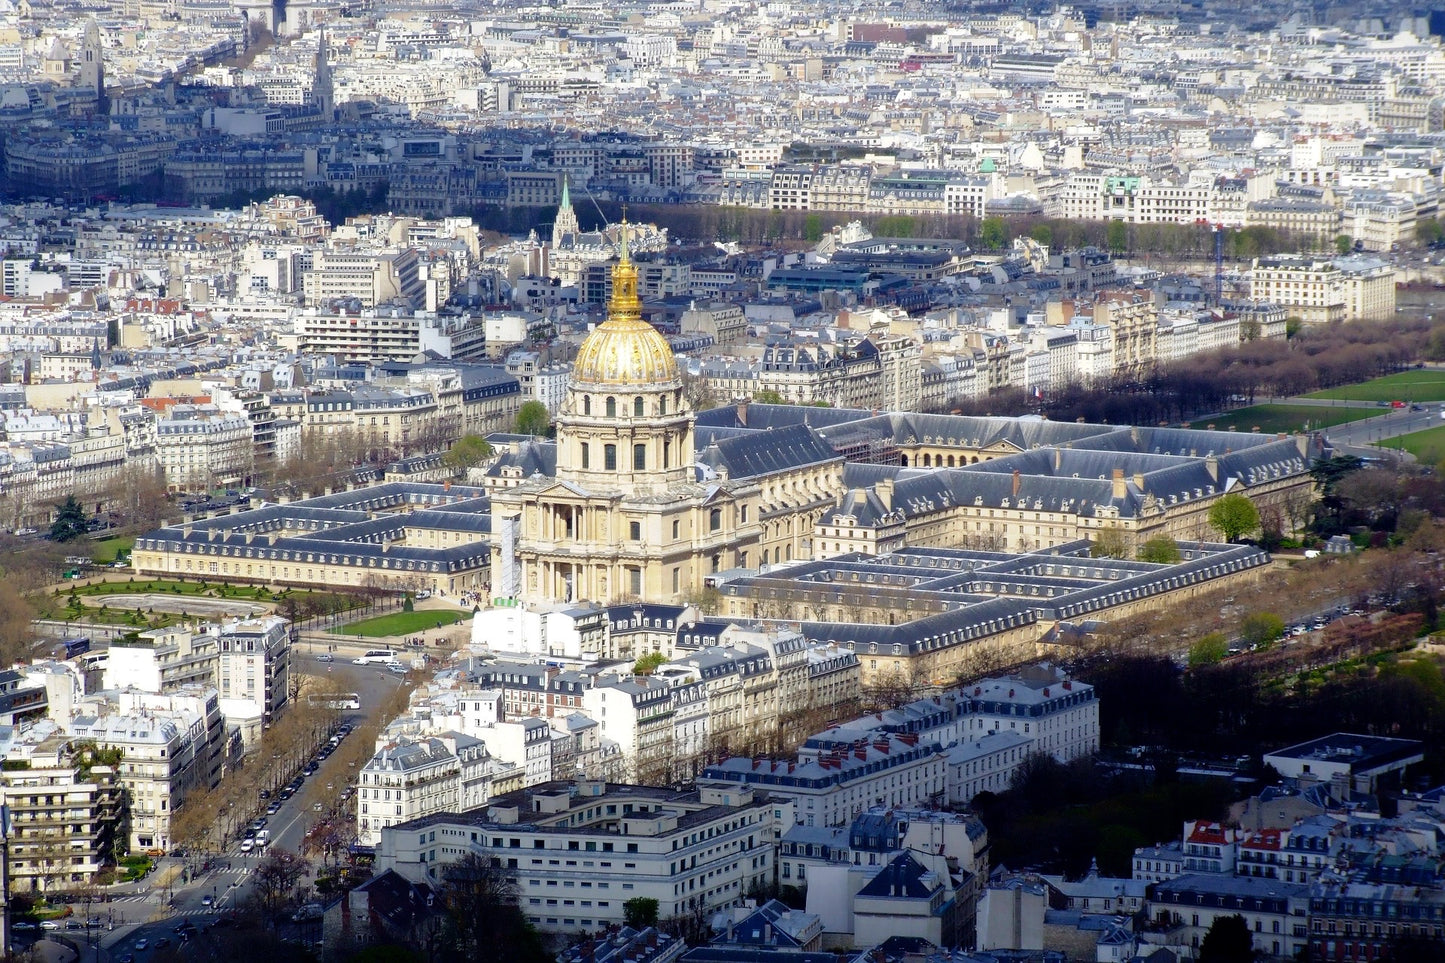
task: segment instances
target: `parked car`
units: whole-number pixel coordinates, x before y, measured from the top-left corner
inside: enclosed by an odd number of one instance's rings
[[[317,655],[317,661],[324,663],[334,663],[335,659],[333,655],[325,653]]]
[[[248,838],[243,840],[240,846],[241,853],[250,853],[255,847],[254,839]]]

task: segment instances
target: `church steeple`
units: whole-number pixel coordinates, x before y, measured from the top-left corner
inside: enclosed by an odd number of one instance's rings
[[[554,220],[552,234],[552,246],[554,250],[561,248],[564,240],[569,236],[575,236],[580,234],[580,227],[570,199],[570,175],[564,173],[560,203]]]
[[[314,68],[314,75],[311,98],[313,104],[327,121],[334,118],[334,86],[329,61],[325,30],[324,26],[319,29],[318,45]]]

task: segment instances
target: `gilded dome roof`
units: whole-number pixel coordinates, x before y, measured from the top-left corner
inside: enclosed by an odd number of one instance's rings
[[[574,363],[572,381],[574,385],[626,386],[663,383],[677,380],[679,376],[676,360],[670,344],[653,326],[642,320],[637,292],[637,271],[630,259],[627,244],[627,229],[624,223],[621,257],[613,269],[613,293],[608,305],[608,319],[584,339]]]

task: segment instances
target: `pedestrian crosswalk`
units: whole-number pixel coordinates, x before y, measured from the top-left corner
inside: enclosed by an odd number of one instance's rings
[[[127,903],[142,902],[149,898],[147,894],[134,894],[133,895],[119,896],[112,897],[108,902],[115,903]]]
[[[244,858],[238,858],[237,862],[225,863],[211,869],[210,872],[219,875],[227,875],[244,876],[250,874],[253,870],[253,866],[248,862],[240,861]]]

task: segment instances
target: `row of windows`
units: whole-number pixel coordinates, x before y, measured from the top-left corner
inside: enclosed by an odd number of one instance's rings
[[[605,400],[605,417],[616,417],[618,413],[617,399],[609,396]],[[643,397],[639,396],[633,399],[633,417],[645,417],[645,403]],[[583,415],[592,415],[592,398],[584,395],[583,402]],[[659,414],[667,415],[667,400],[664,396],[659,398]]]

